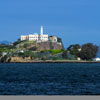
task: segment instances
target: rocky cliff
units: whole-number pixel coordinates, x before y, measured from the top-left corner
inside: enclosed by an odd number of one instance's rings
[[[38,50],[45,50],[58,49],[64,49],[62,43],[53,42],[47,41],[49,42],[44,42],[38,43]]]

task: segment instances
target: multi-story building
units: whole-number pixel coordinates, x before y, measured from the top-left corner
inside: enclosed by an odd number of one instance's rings
[[[43,34],[43,26],[41,26],[40,34],[35,34],[25,35],[21,35],[21,41],[27,40],[30,41],[48,41],[48,37],[49,39],[48,34]]]

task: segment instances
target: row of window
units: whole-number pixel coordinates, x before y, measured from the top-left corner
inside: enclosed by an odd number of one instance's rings
[[[39,38],[37,37],[28,37],[31,38]]]
[[[21,37],[24,38],[40,38],[38,37]],[[43,38],[49,38],[47,37],[40,37]]]

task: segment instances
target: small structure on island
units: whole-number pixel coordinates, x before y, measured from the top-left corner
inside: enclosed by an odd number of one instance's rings
[[[81,61],[81,58],[79,57],[76,59],[79,61]]]
[[[53,42],[57,42],[57,37],[55,36],[49,36],[49,40]]]
[[[44,34],[43,31],[43,25],[42,27],[41,25],[40,34],[35,34],[25,35],[21,35],[21,41],[27,40],[28,41],[48,41],[48,34]]]

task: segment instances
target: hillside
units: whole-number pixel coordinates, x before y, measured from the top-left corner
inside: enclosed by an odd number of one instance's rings
[[[5,44],[0,45],[0,62],[28,62],[36,60],[59,60],[64,59],[65,56],[64,53],[65,50],[64,49],[63,44],[60,38],[59,38],[57,42],[47,41],[47,42],[27,41],[21,41],[19,40],[9,45],[3,45]]]

